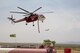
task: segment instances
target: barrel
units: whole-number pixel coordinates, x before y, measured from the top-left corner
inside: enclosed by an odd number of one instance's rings
[[[64,53],[71,53],[71,49],[69,48],[65,48],[64,51]]]

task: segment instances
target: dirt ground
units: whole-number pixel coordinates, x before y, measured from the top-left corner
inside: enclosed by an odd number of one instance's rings
[[[80,53],[80,51],[76,50],[71,50],[71,53]],[[64,53],[64,50],[57,50],[57,53]]]

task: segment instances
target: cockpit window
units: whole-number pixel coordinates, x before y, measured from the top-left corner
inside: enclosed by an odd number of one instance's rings
[[[43,15],[39,15],[43,18],[45,17]]]

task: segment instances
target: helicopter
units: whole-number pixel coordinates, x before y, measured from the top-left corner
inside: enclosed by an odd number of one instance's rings
[[[14,19],[12,14],[11,17],[8,17],[9,21],[10,19],[12,23],[16,23],[24,21],[26,21],[26,26],[27,24],[28,23],[33,22],[33,27],[34,25],[34,21],[37,21],[38,25],[38,32],[40,33],[39,25],[39,21],[43,21],[42,22],[44,21],[46,17],[44,15],[35,13],[37,11],[43,7],[40,7],[38,8],[32,12],[30,12],[20,7],[16,7],[19,9],[25,12],[20,12],[10,11],[10,13],[15,13],[24,14],[25,17],[21,19],[17,20]]]

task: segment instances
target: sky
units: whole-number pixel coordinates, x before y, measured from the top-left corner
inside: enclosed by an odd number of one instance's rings
[[[80,42],[80,0],[0,0],[0,42],[18,42],[29,43],[33,42],[34,43],[40,43],[44,41],[42,40],[48,39],[53,40],[51,41],[55,40],[57,44],[58,43],[62,43],[73,42]],[[35,21],[35,25],[33,28],[32,23],[28,23],[28,25],[25,25],[26,22],[17,23],[15,24],[11,24],[11,22],[6,18],[9,17],[12,13],[9,12],[12,11],[22,11],[16,7],[21,7],[31,12],[35,10],[40,7],[42,7],[41,9],[36,12],[36,13],[41,14],[43,14],[46,18],[43,23],[41,21],[40,24],[40,33],[38,33],[37,21],[36,23]],[[13,14],[14,18],[17,20],[25,17],[21,14]],[[12,34],[16,34],[16,38],[11,38],[9,35]],[[42,12],[55,12],[53,13],[40,13]],[[47,31],[45,30],[50,29]]]

